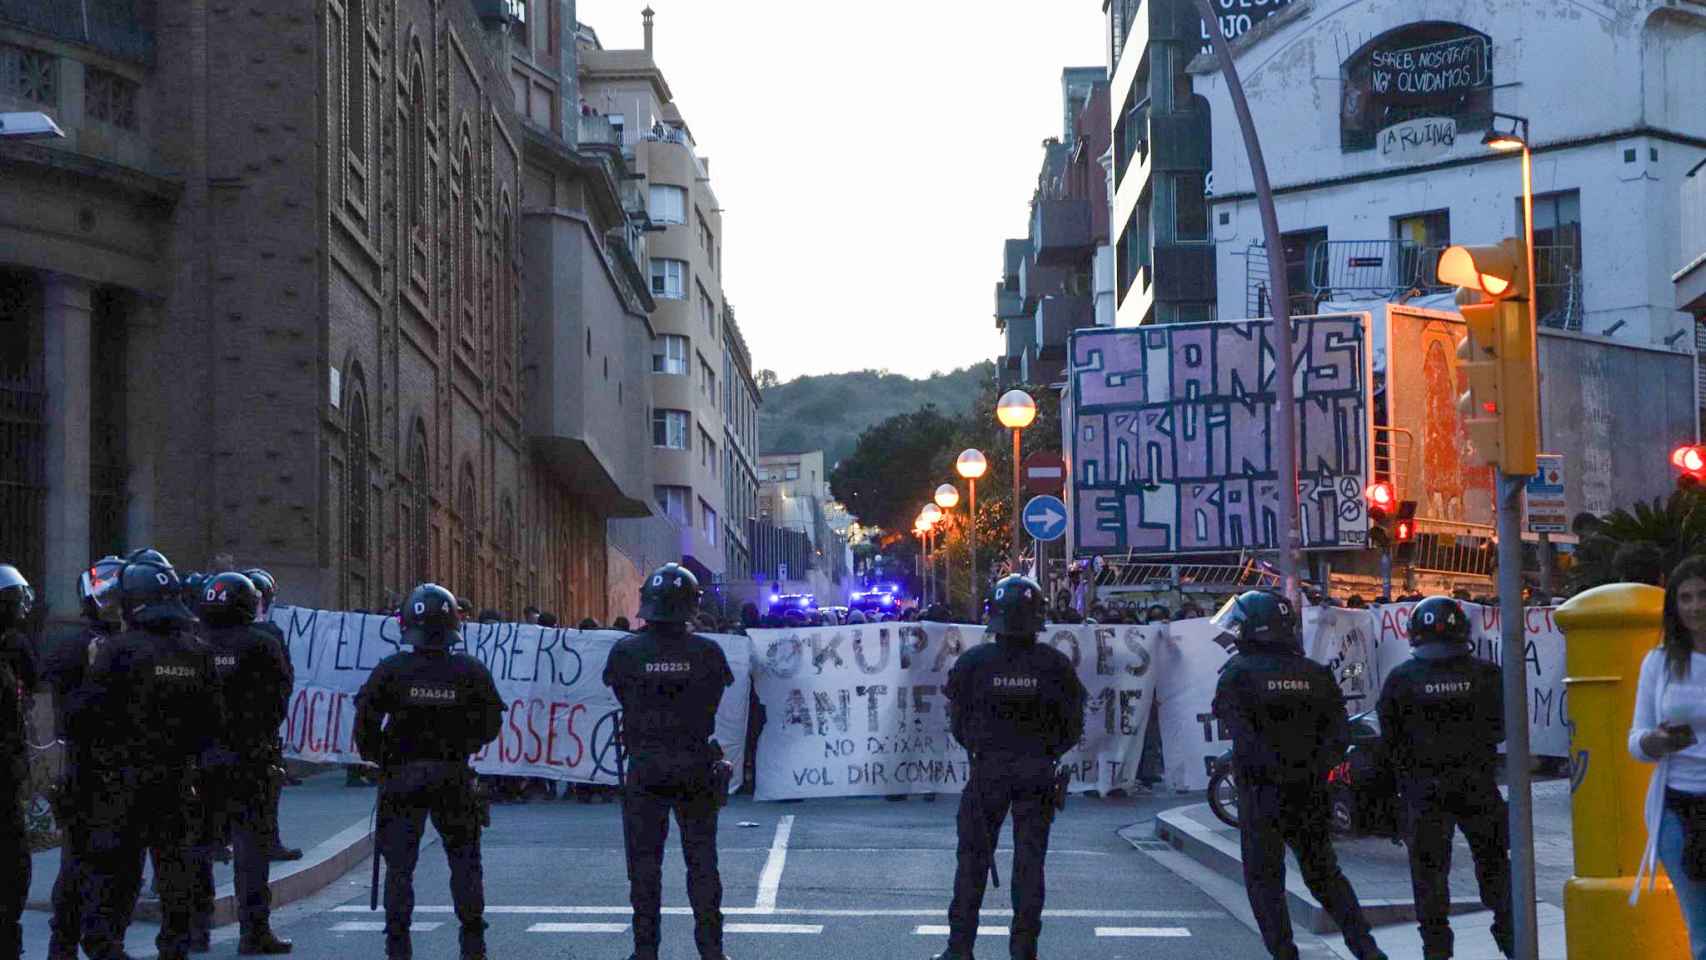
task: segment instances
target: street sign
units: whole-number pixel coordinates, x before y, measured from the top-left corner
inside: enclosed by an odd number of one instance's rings
[[[1537,472],[1525,484],[1525,527],[1531,533],[1569,533],[1571,528],[1566,499],[1564,461],[1563,455],[1541,454],[1537,458]]]
[[[1057,497],[1048,495],[1033,497],[1026,505],[1022,515],[1023,525],[1028,534],[1038,541],[1051,541],[1061,538],[1066,530],[1068,515],[1063,501]]]
[[[1026,458],[1022,465],[1024,478],[1023,483],[1026,492],[1036,495],[1058,495],[1063,491],[1065,479],[1065,461],[1059,452],[1036,452]]]

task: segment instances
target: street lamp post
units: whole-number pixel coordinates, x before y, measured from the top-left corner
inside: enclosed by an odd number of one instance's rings
[[[925,558],[926,580],[928,591],[933,602],[936,598],[936,590],[934,570],[935,527],[943,518],[942,510],[932,502],[925,504],[918,517],[925,527],[928,546],[928,551]]]
[[[999,399],[996,411],[997,420],[1012,432],[1013,461],[1012,474],[1012,515],[1011,520],[1010,573],[1018,574],[1021,548],[1021,482],[1020,478],[1021,432],[1033,422],[1037,414],[1036,404],[1030,395],[1021,390],[1015,389],[1009,391]]]
[[[1538,955],[1532,797],[1529,768],[1530,754],[1526,664],[1518,653],[1503,656],[1503,683],[1512,865],[1512,916],[1517,960],[1536,960]],[[1503,651],[1522,651],[1525,641],[1522,608],[1522,558],[1520,504],[1525,478],[1498,473],[1498,586]],[[1537,337],[1538,319],[1535,260],[1530,122],[1524,117],[1496,113],[1482,144],[1500,152],[1520,151],[1531,337]],[[1508,133],[1496,130],[1501,119],[1511,124]],[[1528,355],[1538,356],[1531,342]]]
[[[981,622],[982,604],[983,599],[977,572],[977,535],[976,480],[985,474],[988,465],[985,456],[978,449],[967,449],[960,454],[956,462],[956,470],[960,476],[968,480],[969,488],[968,525],[971,568],[970,579],[974,621]]]
[[[957,488],[950,483],[943,483],[935,490],[933,499],[936,505],[944,511],[944,516],[953,508],[958,505],[960,498]],[[951,585],[952,580],[951,567],[951,552],[945,549],[943,553],[943,568],[944,572],[943,593],[950,606],[952,602]]]

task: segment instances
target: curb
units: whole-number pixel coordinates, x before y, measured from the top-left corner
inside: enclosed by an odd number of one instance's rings
[[[1205,803],[1164,810],[1156,816],[1155,838],[1202,865],[1242,885],[1243,870],[1240,846],[1199,823],[1188,813],[1208,809]],[[1310,893],[1295,869],[1288,869],[1286,879],[1288,907],[1295,925],[1317,934],[1335,933],[1338,929],[1330,915]],[[1358,898],[1369,925],[1376,927],[1416,922],[1414,900]],[[1478,899],[1453,898],[1450,914],[1474,913],[1484,909]],[[1122,833],[1123,837],[1141,851],[1141,839]]]
[[[273,910],[309,897],[369,857],[373,849],[373,835],[367,817],[310,849],[299,861],[273,863],[269,872],[269,885]],[[235,887],[227,882],[214,891],[213,927],[223,926],[238,921]],[[158,899],[140,899],[136,906],[133,920],[158,923],[161,918],[161,905]],[[26,909],[52,912],[52,903],[43,901],[30,901]]]

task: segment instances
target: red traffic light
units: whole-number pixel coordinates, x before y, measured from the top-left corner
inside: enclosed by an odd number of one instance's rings
[[[1391,514],[1396,501],[1396,493],[1391,483],[1386,481],[1376,481],[1365,488],[1365,499],[1370,516],[1377,520],[1383,519]]]
[[[1393,540],[1398,543],[1407,543],[1414,539],[1416,528],[1416,521],[1412,519],[1402,519],[1395,523]]]
[[[1671,458],[1672,464],[1686,473],[1698,475],[1706,471],[1706,447],[1689,445],[1680,447],[1673,451]]]

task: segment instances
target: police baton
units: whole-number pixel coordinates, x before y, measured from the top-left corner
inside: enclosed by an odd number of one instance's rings
[[[977,822],[977,830],[982,841],[982,847],[988,858],[988,869],[993,885],[999,890],[1000,884],[998,868],[996,862],[996,838],[991,837],[980,794],[971,788],[969,777],[964,791],[969,793],[974,815]],[[971,763],[975,768],[976,755],[968,753]],[[995,829],[999,832],[999,824]]]
[[[379,893],[381,850],[377,830],[377,815],[383,786],[382,782],[376,787],[374,804],[370,820],[370,836],[372,836],[372,865],[370,885],[370,911],[378,910],[379,903]],[[364,761],[361,766],[382,774],[382,767],[377,764]]]

